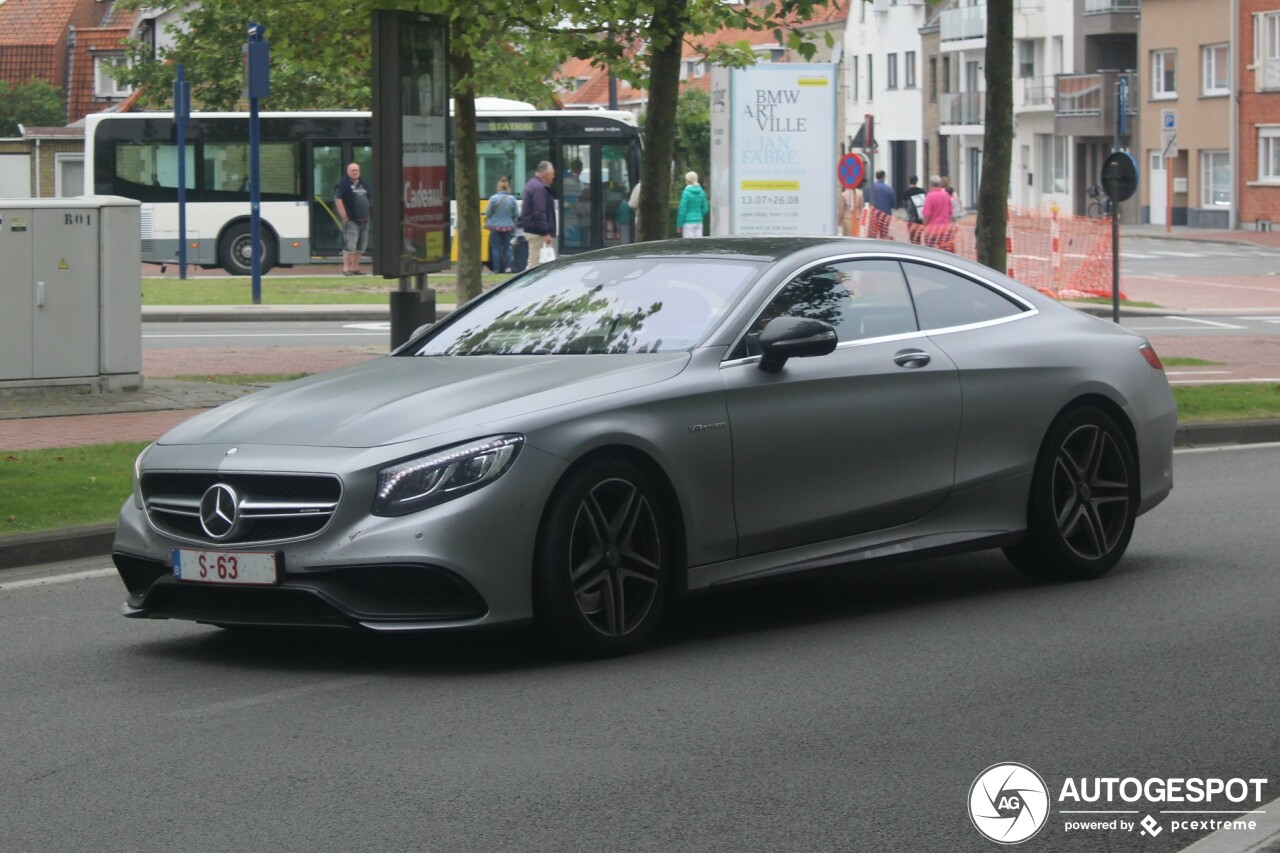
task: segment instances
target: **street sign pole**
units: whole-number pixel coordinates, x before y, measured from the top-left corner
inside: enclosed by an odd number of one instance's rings
[[[179,238],[178,247],[179,275],[181,280],[187,279],[186,187],[186,160],[185,156],[187,127],[190,115],[190,88],[185,76],[185,64],[177,64],[174,88],[174,119],[176,127],[177,154]]]
[[[267,95],[269,90],[269,61],[268,46],[263,39],[264,26],[252,22],[248,28],[248,42],[244,48],[246,54],[247,92],[250,107],[249,130],[250,177],[250,194],[251,216],[250,220],[252,304],[261,305],[261,279],[262,269],[260,199],[260,137],[259,100]]]

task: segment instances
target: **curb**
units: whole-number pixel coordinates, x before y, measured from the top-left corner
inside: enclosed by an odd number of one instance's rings
[[[107,523],[0,536],[0,570],[110,554],[116,528],[115,523]]]
[[[115,523],[108,523],[0,536],[0,570],[110,554],[115,532]],[[1178,426],[1175,432],[1174,447],[1178,449],[1217,447],[1280,442],[1280,419],[1218,423],[1191,423]]]

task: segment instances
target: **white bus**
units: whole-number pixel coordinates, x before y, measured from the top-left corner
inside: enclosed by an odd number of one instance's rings
[[[477,120],[480,193],[483,200],[495,191],[499,176],[509,176],[516,197],[540,160],[550,160],[558,172],[553,188],[559,204],[559,252],[565,255],[632,241],[632,215],[625,209],[630,190],[638,180],[641,155],[640,131],[631,113],[611,111],[540,111],[506,101],[499,110],[479,99]],[[372,175],[372,118],[366,111],[262,112],[260,116],[260,189],[263,244],[262,271],[339,256],[342,232],[333,207],[334,188],[349,162],[359,163],[365,175]],[[178,255],[177,145],[172,113],[100,113],[87,116],[85,132],[85,193],[129,197],[142,202],[142,260],[151,263],[176,263]],[[188,125],[186,153],[188,263],[207,268],[222,267],[232,275],[251,274],[250,238],[248,113],[193,113]]]

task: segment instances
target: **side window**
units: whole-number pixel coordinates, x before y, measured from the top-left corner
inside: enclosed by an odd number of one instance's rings
[[[761,332],[770,320],[782,316],[793,316],[821,320],[833,326],[840,342],[899,334],[918,330],[906,284],[897,262],[884,260],[852,260],[818,266],[805,271],[786,285],[754,320],[743,340],[729,358],[742,358],[760,354],[758,340]]]
[[[1026,309],[1004,296],[970,279],[946,270],[920,263],[904,262],[903,266],[910,286],[921,328],[927,330],[984,322],[1021,313]]]

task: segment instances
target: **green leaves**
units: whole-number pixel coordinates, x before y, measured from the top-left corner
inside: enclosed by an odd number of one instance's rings
[[[26,126],[63,126],[65,122],[65,112],[59,90],[45,81],[33,79],[24,84],[13,86],[0,79],[0,137],[15,137],[19,135],[19,124]]]

